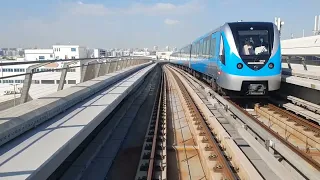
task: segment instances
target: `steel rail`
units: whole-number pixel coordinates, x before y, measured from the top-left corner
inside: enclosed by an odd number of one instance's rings
[[[153,178],[155,162],[156,148],[157,144],[158,128],[161,116],[161,107],[163,95],[163,88],[165,81],[163,73],[162,72],[161,81],[159,94],[159,98],[158,102],[156,115],[155,126],[153,138],[152,147],[150,157],[149,165],[147,175],[147,180],[152,180]]]
[[[319,171],[320,171],[320,164],[311,157],[302,151],[282,137],[274,131],[269,128],[263,123],[259,120],[250,114],[245,110],[239,106],[229,99],[226,99],[227,101],[235,107],[241,112],[247,116],[251,119],[258,124],[273,136],[279,140],[289,148],[305,160],[315,168]]]
[[[208,149],[213,149],[213,150],[216,154],[218,162],[219,162],[215,167],[216,170],[222,170],[222,174],[224,175],[226,179],[230,180],[234,180],[238,179],[235,174],[232,167],[231,167],[222,150],[219,144],[213,135],[211,131],[205,121],[204,117],[202,116],[200,111],[192,98],[186,88],[183,84],[179,78],[173,71],[173,70],[169,69],[173,75],[175,79],[178,84],[181,91],[187,102],[192,114],[193,115],[196,122],[200,122],[201,124],[200,128],[205,130],[204,131],[206,132],[202,135],[206,135],[209,136],[208,141],[208,143],[212,145],[211,146],[207,146]]]
[[[281,115],[285,116],[290,119],[295,121],[295,122],[299,123],[307,128],[308,128],[314,132],[318,134],[320,134],[320,126],[319,126],[308,121],[296,115],[291,113],[276,106],[272,104],[268,104],[266,107],[270,109],[279,113],[281,113]]]

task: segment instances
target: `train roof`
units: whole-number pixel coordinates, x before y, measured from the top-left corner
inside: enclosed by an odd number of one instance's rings
[[[272,25],[270,24],[274,25],[273,24],[272,22],[259,22],[255,21],[251,22],[247,21],[249,22],[227,22],[222,25],[219,27],[213,30],[212,30],[196,39],[196,40],[192,41],[192,43],[194,43],[204,38],[205,37],[206,37],[211,34],[221,30],[222,27],[230,24],[241,24],[245,25],[250,24],[262,24],[260,25],[267,24],[268,24]]]
[[[254,21],[250,22],[250,21],[245,22],[241,21],[243,22],[227,22],[215,29],[210,31],[203,35],[199,37],[195,40],[190,43],[191,44],[186,45],[179,49],[179,51],[184,48],[208,36],[211,34],[221,30],[222,27],[230,24],[241,24],[245,25],[250,24],[256,24],[260,25],[267,24],[273,25],[275,23],[269,22],[264,22],[260,21],[262,22]]]

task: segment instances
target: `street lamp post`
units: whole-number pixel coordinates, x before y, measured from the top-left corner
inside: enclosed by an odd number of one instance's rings
[[[14,107],[16,104],[16,88],[17,84],[9,84],[14,87]]]

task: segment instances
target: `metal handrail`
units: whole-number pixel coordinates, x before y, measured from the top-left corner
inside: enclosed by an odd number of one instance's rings
[[[26,61],[8,62],[2,62],[1,61],[0,66],[17,65],[27,64],[50,63],[58,62],[75,61],[93,60],[106,59],[115,59],[128,58],[137,59],[144,58],[148,58],[150,57],[140,56],[123,56],[119,57],[110,57],[92,58],[87,58],[71,59],[67,59],[49,60],[44,60],[38,61],[40,60],[34,61]]]
[[[114,72],[125,68],[143,63],[152,60],[151,58],[143,56],[134,56],[136,57],[128,56],[123,56],[121,57],[114,57],[92,58],[73,59],[55,60],[33,61],[14,62],[10,62],[0,63],[0,66],[17,65],[26,64],[30,64],[30,66],[26,67],[26,72],[17,74],[0,77],[0,80],[20,76],[25,76],[21,93],[20,104],[24,103],[28,101],[29,94],[29,90],[32,83],[33,75],[35,74],[47,72],[61,72],[60,77],[59,85],[57,91],[63,90],[67,73],[68,73],[67,69],[81,68],[80,73],[80,82],[84,82],[91,79],[96,78],[102,75]],[[69,66],[64,66],[60,68],[53,68],[47,71],[37,71],[36,69],[40,68],[48,64],[54,63],[57,62],[67,62],[72,64],[81,62],[80,64]],[[84,62],[80,61],[87,60]],[[102,66],[104,64],[107,66]]]
[[[124,60],[121,58],[138,59],[144,58],[149,59],[149,57],[145,57],[141,56],[137,57],[129,56],[123,56],[121,57],[112,57],[94,58],[89,58],[71,59],[53,60],[34,61],[30,61],[14,62],[10,62],[0,63],[0,67],[3,66],[13,65],[32,64],[45,64],[59,62],[66,62],[90,60],[97,60],[97,62],[95,63],[84,64],[77,66],[73,66],[66,69],[69,69],[81,67],[93,65],[97,64],[101,64],[105,63],[98,60],[118,59],[116,60],[112,60],[107,62],[116,62],[120,60]],[[3,79],[11,78],[26,75],[30,74],[28,73],[22,73],[18,74],[7,76],[0,77],[0,80]],[[53,72],[51,71],[33,71],[32,73],[34,74],[48,72]],[[53,68],[53,71],[62,70],[67,68]],[[123,59],[126,60],[128,59]]]

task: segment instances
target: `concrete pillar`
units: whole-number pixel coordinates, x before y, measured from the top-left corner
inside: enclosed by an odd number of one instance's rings
[[[124,69],[125,68],[125,64],[126,60],[122,60],[120,64],[120,70]]]
[[[304,70],[308,71],[307,70],[306,60],[305,57],[302,57],[302,63],[304,67]]]
[[[114,72],[114,70],[116,62],[115,61],[111,61],[110,63],[110,67],[109,68],[108,73],[110,73]]]
[[[27,70],[28,75],[27,73],[25,76],[25,77],[22,90],[21,95],[20,102],[21,104],[27,102],[29,94],[29,90],[31,85],[33,72],[32,71],[32,70],[28,72],[29,67]]]
[[[63,89],[65,83],[65,79],[67,74],[67,69],[68,71],[69,65],[68,64],[64,64],[61,74],[59,84],[57,92],[58,91],[59,91]]]
[[[68,70],[70,65],[73,64],[77,63],[77,61],[71,61],[73,62],[64,63],[63,69],[62,69],[60,78],[59,85],[57,91],[59,91],[63,89],[64,87],[65,81],[67,80],[65,80]]]
[[[106,62],[105,73],[103,74],[108,74],[109,72],[110,67],[111,63],[112,62]]]
[[[94,78],[96,73],[95,74],[96,64],[99,63],[95,60],[91,60],[93,61],[90,61],[86,63],[85,64],[82,70],[81,77],[81,78],[80,82],[84,82],[86,81]],[[95,61],[97,62],[94,62]]]
[[[32,82],[32,78],[34,70],[35,69],[36,69],[45,65],[49,64],[51,63],[43,63],[39,64],[33,65],[27,68],[25,77],[21,93],[20,102],[20,104],[22,104],[28,101],[30,87]]]
[[[288,65],[288,68],[291,69],[293,69],[291,67],[290,60],[290,56],[288,57],[286,57],[286,61]]]
[[[126,59],[125,62],[125,67],[123,68],[127,68],[128,67],[129,59]]]
[[[115,63],[114,71],[113,72],[119,71],[118,70],[118,65],[120,60],[118,58]]]
[[[100,71],[101,71],[101,67],[102,63],[100,62],[96,64],[95,74],[95,78],[99,77]]]
[[[86,63],[81,66],[83,66],[82,70],[81,75],[80,83],[84,82],[84,80],[87,70],[89,63]]]
[[[129,62],[128,67],[131,67],[132,65],[132,59],[130,59]]]

